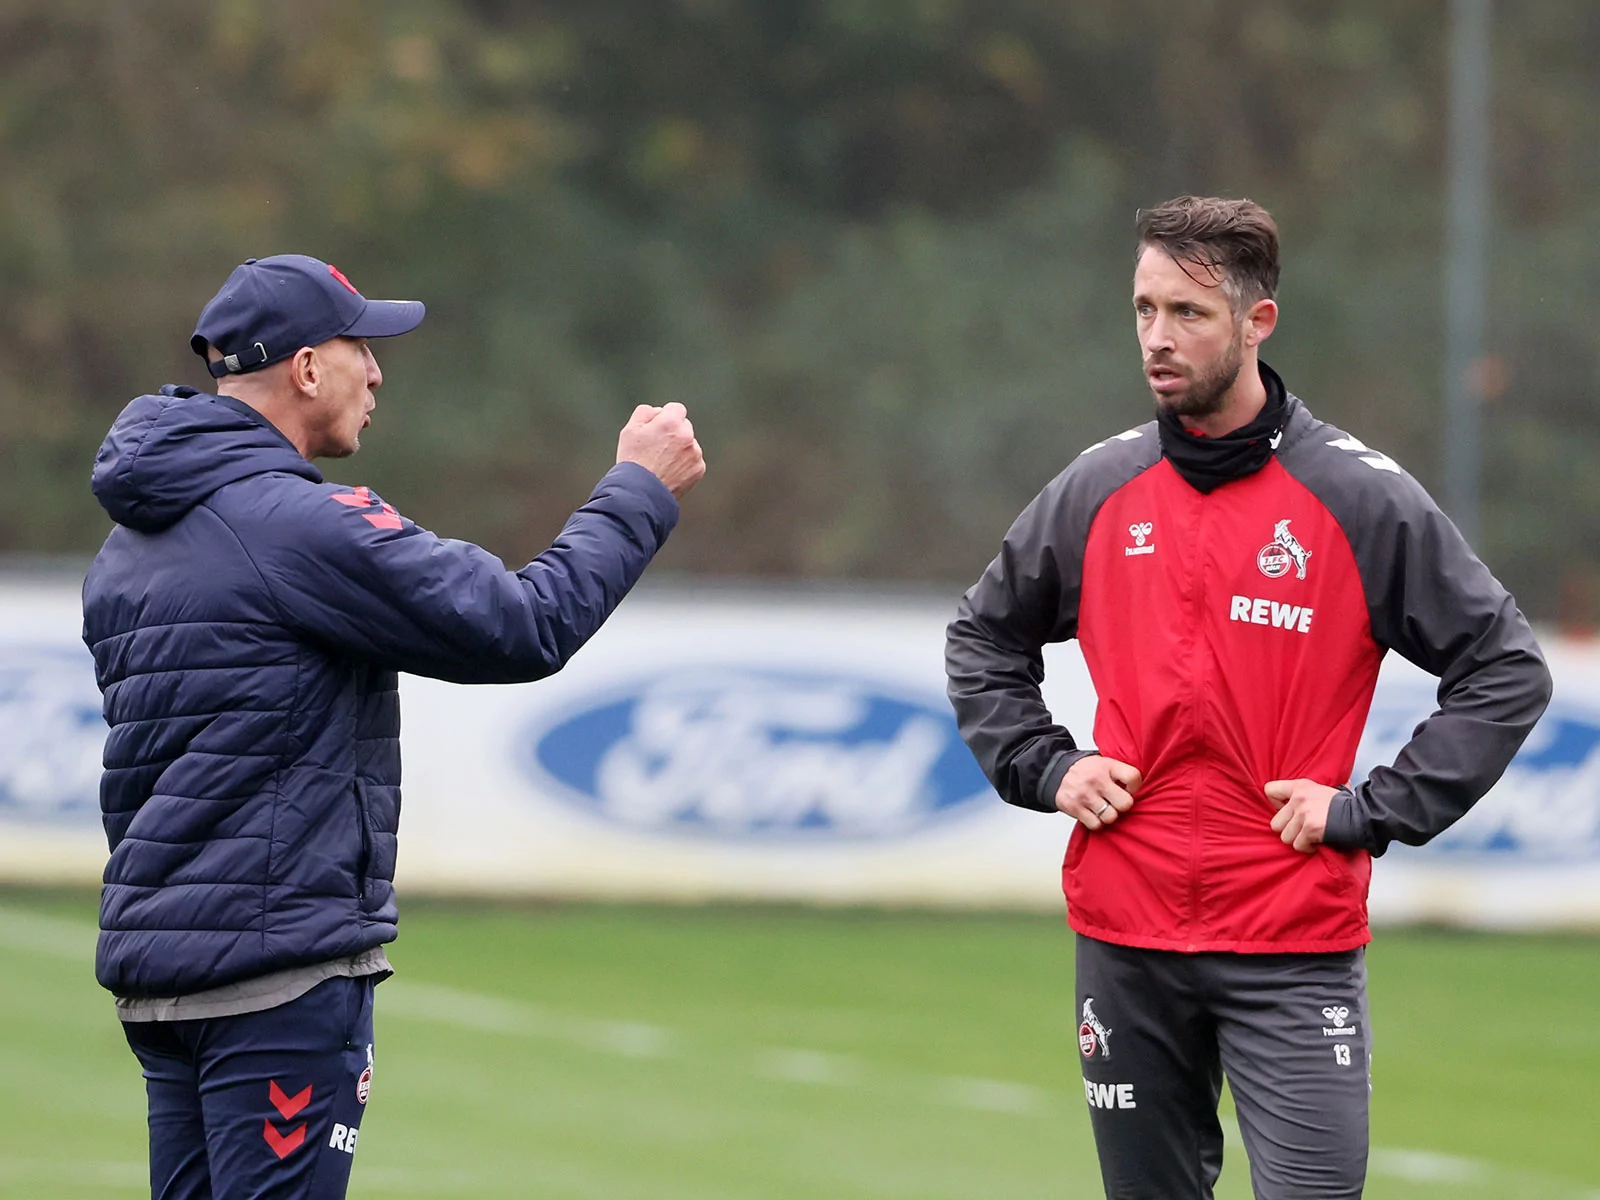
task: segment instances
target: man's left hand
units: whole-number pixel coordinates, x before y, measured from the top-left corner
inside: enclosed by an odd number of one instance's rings
[[[1279,834],[1284,843],[1305,854],[1311,854],[1322,841],[1332,800],[1338,790],[1308,779],[1301,779],[1269,781],[1265,786],[1265,795],[1282,806],[1271,821],[1272,829]]]

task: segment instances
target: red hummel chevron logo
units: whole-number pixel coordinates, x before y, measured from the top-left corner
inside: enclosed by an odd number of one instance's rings
[[[308,1085],[300,1092],[292,1097],[287,1096],[276,1081],[269,1081],[269,1099],[285,1121],[290,1120],[306,1107],[312,1097],[312,1086]]]
[[[397,511],[390,505],[372,496],[369,489],[363,486],[354,489],[348,493],[334,493],[330,497],[337,502],[353,508],[369,508],[377,504],[381,511],[377,512],[365,512],[360,515],[378,529],[398,529],[402,527],[402,521]]]
[[[304,1143],[306,1127],[303,1123],[287,1135],[280,1135],[269,1120],[264,1123],[264,1138],[280,1160],[286,1157]]]
[[[269,1080],[268,1099],[286,1122],[302,1111],[310,1102],[313,1090],[311,1085],[307,1085],[303,1090],[291,1097],[284,1092],[277,1082]],[[306,1124],[302,1124],[286,1134],[279,1132],[268,1118],[264,1123],[263,1137],[280,1160],[298,1148],[305,1140]]]
[[[370,507],[373,502],[370,490],[364,486],[352,489],[350,493],[334,493],[331,498],[337,502],[354,507]]]

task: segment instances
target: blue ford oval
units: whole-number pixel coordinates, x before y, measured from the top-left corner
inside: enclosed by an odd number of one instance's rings
[[[522,759],[534,782],[604,819],[640,829],[724,838],[804,836],[838,839],[884,839],[900,837],[995,798],[962,740],[947,705],[862,678],[748,669],[706,668],[653,676],[571,706],[557,723],[529,729]]]

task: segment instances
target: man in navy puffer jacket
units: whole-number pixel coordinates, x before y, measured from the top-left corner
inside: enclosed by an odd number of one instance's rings
[[[479,684],[535,680],[561,669],[627,594],[677,521],[678,500],[705,471],[683,406],[640,407],[620,435],[618,461],[549,549],[515,573],[474,544],[436,538],[367,490],[328,483],[310,460],[354,453],[383,379],[366,339],[405,333],[422,321],[421,303],[366,301],[337,269],[307,256],[285,255],[242,264],[203,312],[191,344],[220,381],[216,396],[172,385],[133,401],[116,420],[94,463],[93,490],[116,524],[84,583],[85,639],[94,655],[109,730],[100,800],[111,852],[103,891],[97,977],[111,991],[148,1083],[153,1197],[165,1200],[343,1196],[372,1076],[372,988],[391,970],[382,947],[397,935],[392,880],[400,805],[398,671]]]

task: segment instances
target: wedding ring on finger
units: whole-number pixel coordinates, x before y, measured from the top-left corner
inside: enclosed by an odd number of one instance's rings
[[[1106,811],[1112,807],[1109,801],[1103,801],[1102,805],[1093,814],[1097,819],[1101,819]]]

